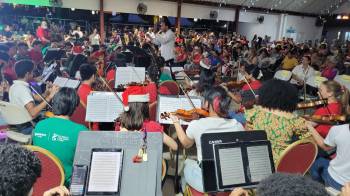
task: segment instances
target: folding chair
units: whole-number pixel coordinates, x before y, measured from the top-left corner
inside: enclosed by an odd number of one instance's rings
[[[168,95],[179,95],[180,91],[180,89],[178,85],[175,81],[165,81],[161,83],[160,82],[159,87],[160,91],[159,94]],[[161,90],[162,89],[164,90]]]

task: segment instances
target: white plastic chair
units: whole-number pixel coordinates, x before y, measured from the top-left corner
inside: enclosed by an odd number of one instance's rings
[[[283,80],[284,81],[288,81],[290,80],[292,76],[292,72],[285,70],[280,70],[276,72],[274,76],[275,79]]]
[[[0,101],[0,114],[5,122],[9,125],[18,125],[33,121],[31,116],[26,109],[10,103],[2,101]],[[8,138],[17,142],[26,144],[31,142],[31,135],[26,135],[13,131],[8,130],[6,133]]]

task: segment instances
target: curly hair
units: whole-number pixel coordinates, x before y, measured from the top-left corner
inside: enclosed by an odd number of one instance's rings
[[[264,83],[262,87],[260,88],[259,93],[258,104],[262,106],[263,107],[270,109],[276,109],[287,112],[293,112],[296,108],[298,101],[298,90],[291,84],[285,81],[274,79],[273,79]]]
[[[0,195],[7,196],[19,196],[28,195],[28,194],[36,181],[37,178],[40,177],[41,171],[41,165],[40,160],[36,157],[34,153],[29,150],[17,145],[9,144],[11,145],[0,145]]]
[[[299,175],[280,173],[276,173],[261,181],[257,188],[257,195],[260,196],[304,196],[328,196],[327,192],[323,186],[317,182],[316,182],[309,178]]]

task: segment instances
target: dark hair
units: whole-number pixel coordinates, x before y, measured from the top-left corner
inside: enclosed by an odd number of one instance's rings
[[[311,57],[307,55],[302,56],[306,58],[307,58],[308,61],[311,62]]]
[[[160,75],[160,71],[159,67],[155,65],[152,65],[147,68],[147,73],[149,77],[152,81],[157,83],[159,79]]]
[[[317,182],[309,178],[300,175],[280,173],[276,173],[261,181],[257,188],[257,195],[260,196],[281,196],[279,195],[288,196],[327,196],[329,195],[323,186]]]
[[[220,117],[227,117],[229,109],[229,107],[231,103],[231,99],[224,88],[220,86],[216,86],[211,88],[205,92],[204,97],[205,101],[207,101],[210,107],[211,105],[213,109]]]
[[[52,102],[53,112],[56,116],[57,115],[71,116],[74,112],[76,108],[79,104],[80,103],[80,99],[77,93],[74,89],[65,87],[63,87],[57,92],[53,98]]]
[[[34,153],[27,149],[18,145],[11,144],[7,145],[0,145],[0,195],[8,195],[19,196],[28,195],[36,180],[41,174],[41,165],[40,160],[36,157]]]
[[[97,70],[95,66],[90,64],[82,64],[79,69],[82,81],[87,80],[89,80],[92,76],[96,74]]]
[[[129,110],[124,112],[120,115],[120,119],[121,127],[125,128],[128,130],[132,131],[137,130],[141,130],[143,126],[143,122],[148,119],[150,118],[149,115],[149,108],[148,103],[144,102],[145,103],[137,102],[133,102],[129,103]]]
[[[197,83],[196,90],[199,93],[203,93],[212,86],[214,85],[215,81],[215,73],[213,71],[202,68],[201,70],[199,82]]]
[[[15,71],[18,78],[24,78],[26,74],[32,72],[34,68],[34,65],[32,61],[28,60],[22,60],[15,63]]]
[[[35,40],[32,44],[34,46],[43,44],[38,40]]]
[[[161,23],[165,23],[163,24],[168,27],[169,29],[171,25],[167,18],[164,17],[161,21]]]
[[[263,107],[270,109],[278,109],[287,112],[293,112],[296,108],[296,106],[298,102],[298,91],[296,87],[295,87],[291,84],[285,81],[274,79],[273,79],[264,83],[260,89],[259,92],[258,104],[262,106]]]

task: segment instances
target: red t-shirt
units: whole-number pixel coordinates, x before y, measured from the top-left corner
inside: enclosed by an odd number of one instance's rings
[[[115,80],[115,71],[116,70],[112,69],[108,71],[106,75],[106,78],[107,82],[112,81],[110,80]]]
[[[194,55],[192,60],[195,65],[199,65],[200,63],[201,58],[202,60],[202,55],[198,53]]]
[[[3,73],[5,77],[13,81],[14,80],[18,79],[17,78],[14,68],[14,61],[12,61],[10,60],[8,64],[8,65],[3,67]]]
[[[147,131],[145,132],[163,132],[163,126],[156,122],[155,121],[145,120],[143,124],[143,128],[141,128]],[[115,130],[116,131],[120,131],[120,123],[116,123]]]
[[[86,107],[87,103],[87,97],[90,93],[92,90],[91,86],[90,86],[87,84],[81,84],[78,90],[78,94],[80,98],[80,99],[85,105]]]
[[[29,56],[35,64],[37,64],[41,62],[43,58],[42,53],[39,51],[37,51],[33,49],[31,49],[28,53]]]
[[[47,29],[43,29],[42,27],[38,27],[37,32],[36,31],[37,36],[42,43],[43,44],[45,45],[47,43],[42,39],[46,38],[45,39],[49,40],[49,33]]]
[[[331,103],[327,105],[327,106],[329,110],[329,111],[328,110],[324,107],[319,108],[315,111],[314,115],[318,115],[323,116],[329,115],[329,112],[333,115],[341,115],[341,110],[342,108],[340,103]],[[315,127],[315,128],[321,136],[325,138],[327,135],[329,131],[332,126],[330,125],[320,124]]]
[[[258,90],[262,85],[260,81],[259,80],[255,80],[251,82],[250,81],[250,85],[253,90]],[[250,90],[249,86],[246,84],[242,87],[243,92],[244,91]]]
[[[150,83],[146,86],[143,87],[145,92],[149,94],[150,101],[149,102],[149,103],[153,103],[153,102],[157,101],[157,87],[156,83],[152,82]]]

